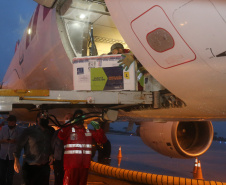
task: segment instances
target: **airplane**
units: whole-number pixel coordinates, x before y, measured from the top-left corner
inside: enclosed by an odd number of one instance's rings
[[[44,89],[68,91],[74,90],[73,79],[73,61],[77,58],[100,55],[108,53],[112,44],[121,42],[125,48],[129,48],[150,75],[145,77],[151,85],[149,91],[153,93],[153,105],[136,105],[118,109],[118,118],[133,121],[140,125],[139,133],[144,143],[161,154],[172,157],[181,158],[193,158],[201,155],[206,152],[212,143],[214,130],[210,120],[225,120],[226,116],[225,75],[226,67],[224,63],[226,55],[224,37],[226,30],[226,3],[222,0],[197,0],[191,1],[177,0],[171,1],[161,0],[157,1],[143,0],[73,0],[69,1],[57,0],[35,0],[38,5],[20,42],[16,44],[16,51],[1,85],[3,89]],[[28,110],[14,108],[14,113],[18,115],[27,115]]]

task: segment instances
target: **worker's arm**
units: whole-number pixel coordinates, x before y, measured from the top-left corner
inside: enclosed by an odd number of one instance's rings
[[[71,128],[67,127],[64,127],[66,128],[61,128],[58,133],[57,136],[60,140],[63,140],[68,137],[68,134],[71,133],[67,131]]]
[[[6,138],[5,140],[3,137],[3,131],[4,133],[3,129],[4,129],[3,127],[0,131],[0,144],[7,143],[8,143]]]
[[[136,61],[134,57],[133,53],[124,53],[126,54],[122,54],[123,59],[122,57],[122,59],[118,61],[119,65],[119,66],[123,66],[123,70],[124,69],[127,71],[130,67],[131,64],[135,61]]]
[[[107,142],[107,138],[102,128],[101,129],[99,123],[95,121],[91,121],[91,125],[94,127],[95,131],[92,132],[92,135],[94,139],[97,143],[98,144],[103,144]]]
[[[13,140],[6,139],[2,139],[1,141],[0,139],[0,144],[9,143],[15,143],[15,142],[14,138]]]
[[[99,130],[100,128],[100,127],[99,123],[95,121],[92,121],[90,122],[93,127],[95,130]]]
[[[19,158],[14,155],[14,169],[18,174],[20,170],[20,167]]]
[[[16,142],[16,140],[14,139],[9,139],[5,138],[9,136],[7,135],[6,137],[6,133],[8,133],[8,130],[7,132],[6,127],[3,127],[0,132],[0,144],[5,144],[6,143],[10,144],[11,142],[11,144]]]
[[[29,136],[30,128],[26,128],[28,129],[23,130],[21,134],[16,141],[16,149],[14,153],[13,152],[14,160],[14,169],[18,174],[20,170],[20,165],[19,160],[21,153],[21,152],[28,140]]]
[[[52,153],[49,157],[49,165],[52,165],[54,161],[54,155]]]
[[[123,66],[123,69],[127,70],[125,71],[129,70],[130,66],[133,62],[136,62],[138,70],[143,74],[149,73],[148,72],[137,59],[131,51],[130,53],[128,53],[122,54],[122,55],[123,58],[117,62],[120,63],[119,66]]]

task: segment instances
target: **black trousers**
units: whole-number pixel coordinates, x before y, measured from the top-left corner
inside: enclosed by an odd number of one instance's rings
[[[63,161],[64,160],[55,160],[53,164],[55,179],[54,185],[63,185],[64,172]]]
[[[0,159],[0,185],[11,185],[13,184],[14,168],[14,160],[10,160],[9,161],[8,156],[6,160],[2,159]]]
[[[111,153],[111,144],[109,140],[107,140],[107,142],[103,144],[103,145],[102,149],[101,147],[97,147],[98,153],[98,162],[103,164],[107,164],[109,165],[111,161],[110,159]]]
[[[49,185],[50,169],[49,164],[41,165],[29,165],[29,164],[25,162],[22,167],[22,170],[23,180],[25,184],[26,185]]]

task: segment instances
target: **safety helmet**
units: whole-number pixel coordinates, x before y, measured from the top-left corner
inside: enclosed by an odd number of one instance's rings
[[[124,49],[124,46],[120,43],[116,43],[111,46],[111,51],[115,50],[113,49],[119,48]]]

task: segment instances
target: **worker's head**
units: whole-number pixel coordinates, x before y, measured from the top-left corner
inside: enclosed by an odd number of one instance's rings
[[[84,122],[83,118],[81,116],[85,115],[84,114],[84,112],[80,109],[75,111],[73,117],[76,118],[74,119],[79,118],[79,120],[77,120],[76,124],[77,122],[77,125],[83,126]],[[81,119],[81,120],[80,121],[80,119]]]
[[[36,123],[40,126],[44,128],[48,127],[49,122],[48,115],[45,113],[39,112],[37,115],[36,119]]]
[[[83,115],[85,113],[80,109],[78,110],[76,110],[74,114],[74,116],[75,118]]]
[[[73,114],[69,113],[67,113],[64,118],[65,123],[66,123],[73,118]]]
[[[111,53],[114,54],[122,54],[124,49],[124,46],[120,43],[116,43],[112,45],[111,48]]]
[[[45,118],[40,118],[39,121],[40,126],[44,127],[42,128],[47,128],[49,123],[49,120]]]
[[[12,115],[9,115],[8,119],[7,117],[8,125],[9,129],[13,129],[16,125],[16,120],[17,122],[16,116]]]

